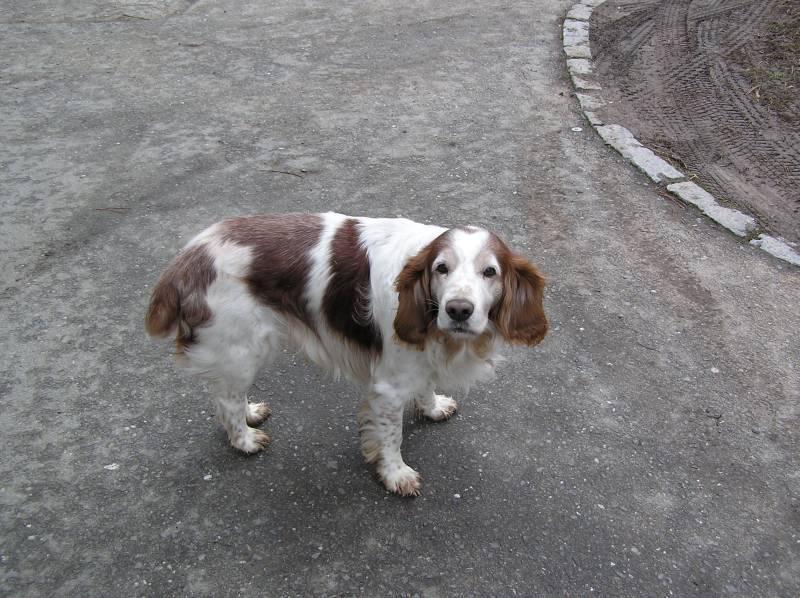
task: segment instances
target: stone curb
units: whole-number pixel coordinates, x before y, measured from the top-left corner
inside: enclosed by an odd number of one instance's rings
[[[751,237],[750,244],[778,258],[796,266],[800,266],[800,255],[788,241],[768,235],[760,228],[755,218],[738,210],[722,206],[714,196],[695,183],[688,181],[685,175],[639,142],[627,128],[617,124],[606,124],[597,112],[606,103],[600,93],[602,88],[594,75],[591,54],[589,30],[592,10],[607,0],[581,0],[570,8],[563,23],[563,46],[566,57],[566,65],[576,91],[576,96],[587,119],[603,140],[656,183],[666,185],[667,190],[684,202],[694,205],[703,213],[739,237]]]

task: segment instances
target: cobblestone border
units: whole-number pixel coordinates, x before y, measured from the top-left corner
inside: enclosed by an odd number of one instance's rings
[[[716,198],[639,142],[627,128],[617,124],[606,124],[598,112],[606,103],[601,94],[602,88],[593,73],[589,33],[591,15],[594,8],[602,4],[607,0],[581,0],[570,8],[563,23],[563,44],[567,66],[581,109],[589,122],[606,143],[616,150],[657,184],[665,185],[667,190],[685,202],[693,205],[710,218],[740,237],[750,238],[750,244],[796,266],[800,266],[800,256],[792,244],[781,238],[773,237],[761,228],[754,217],[743,212],[720,205]]]

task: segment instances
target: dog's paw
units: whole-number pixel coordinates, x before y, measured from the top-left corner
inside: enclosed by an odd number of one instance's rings
[[[270,437],[262,431],[252,428],[247,428],[244,434],[234,439],[231,439],[231,445],[247,454],[254,454],[264,449],[271,441]]]
[[[457,404],[455,400],[448,396],[435,394],[434,397],[434,401],[433,406],[428,406],[421,409],[424,416],[434,421],[442,421],[451,417],[457,411]]]
[[[420,474],[408,466],[404,464],[400,467],[379,467],[379,474],[387,490],[401,496],[412,497],[420,495]]]
[[[264,422],[271,414],[271,410],[266,403],[260,402],[262,403],[248,403],[247,407],[246,420],[248,426],[257,426]]]

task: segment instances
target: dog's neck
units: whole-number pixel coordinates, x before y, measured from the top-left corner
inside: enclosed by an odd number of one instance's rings
[[[431,334],[429,341],[438,344],[446,357],[448,363],[454,358],[466,351],[478,359],[485,359],[494,351],[495,345],[495,333],[491,331],[487,331],[473,338],[456,338],[438,329]]]

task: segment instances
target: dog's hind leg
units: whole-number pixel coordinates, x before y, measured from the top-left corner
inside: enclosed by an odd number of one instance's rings
[[[270,414],[270,410],[266,403],[249,403],[247,393],[264,362],[271,361],[275,348],[275,338],[253,338],[247,339],[253,342],[226,346],[216,368],[218,375],[213,379],[212,386],[215,392],[214,400],[216,405],[217,417],[226,430],[232,446],[246,453],[254,453],[263,449],[270,441],[269,435],[253,427],[262,424]]]
[[[227,432],[231,445],[250,455],[261,450],[271,441],[267,434],[253,427],[262,423],[271,413],[266,403],[248,403],[247,393],[261,368],[272,360],[279,350],[285,337],[283,321],[272,309],[256,302],[237,281],[224,280],[226,286],[217,294],[213,285],[208,299],[214,315],[207,326],[197,329],[194,344],[186,350],[186,356],[191,370],[209,380],[213,389],[218,419]]]
[[[217,368],[219,375],[212,383],[216,393],[214,398],[216,405],[218,419],[227,431],[231,445],[246,453],[254,453],[263,449],[270,441],[269,435],[253,427],[260,425],[270,414],[270,408],[264,403],[249,403],[247,393],[262,366],[271,361],[277,350],[281,336],[275,329],[270,329],[265,335],[263,328],[260,335],[256,330],[243,334],[243,342],[226,345]]]

